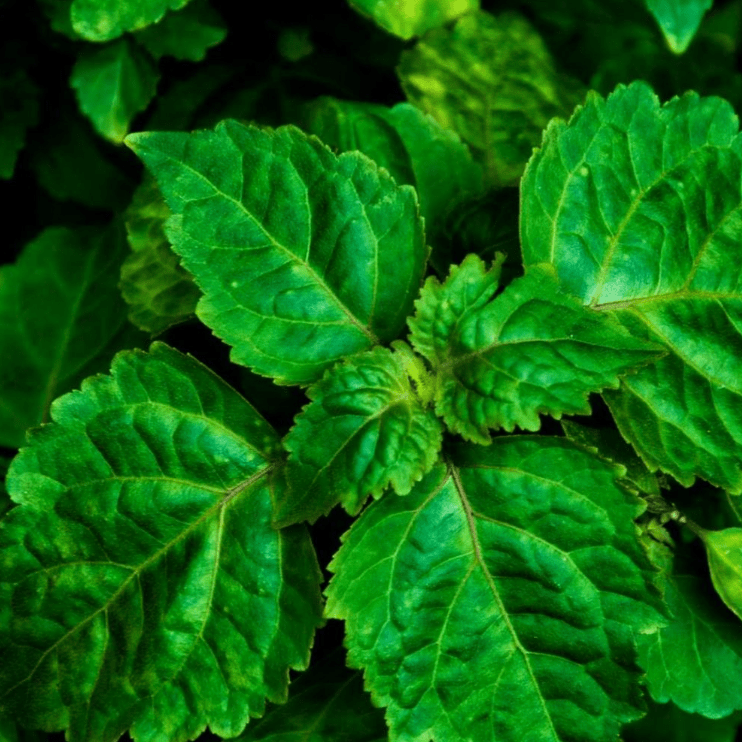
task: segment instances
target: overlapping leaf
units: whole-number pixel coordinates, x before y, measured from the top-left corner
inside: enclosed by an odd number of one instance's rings
[[[700,25],[702,19],[707,10],[712,6],[714,0],[645,0],[648,9],[656,19],[671,50],[677,54],[681,54],[687,49]]]
[[[427,255],[415,194],[409,186],[397,186],[387,172],[357,151],[336,156],[322,143],[291,126],[270,130],[227,120],[211,131],[184,133],[144,133],[131,136],[126,140],[152,171],[174,215],[168,223],[167,236],[204,293],[196,311],[199,317],[233,348],[232,360],[283,383],[307,384],[320,378],[324,370],[340,359],[397,337],[418,293]]]
[[[168,10],[176,10],[184,7],[190,0],[72,0],[70,13],[72,25],[75,32],[87,40],[97,42],[113,40],[126,32],[140,29],[160,20]]]
[[[513,281],[500,296],[491,300],[498,286],[499,264],[488,271],[477,255],[469,255],[461,266],[452,266],[450,276],[442,286],[434,276],[428,279],[416,305],[417,313],[409,322],[412,345],[432,363],[435,377],[435,407],[450,430],[482,445],[490,442],[489,428],[538,430],[541,412],[560,417],[562,413],[589,413],[588,393],[618,384],[618,375],[659,356],[656,346],[635,340],[609,316],[584,308],[579,301],[560,292],[551,266],[534,267],[528,275]]]
[[[379,347],[355,356],[329,370],[321,380],[306,390],[311,402],[296,418],[296,423],[284,440],[284,446],[290,453],[286,472],[289,485],[285,500],[276,502],[275,525],[282,526],[307,519],[313,522],[339,502],[351,514],[357,513],[369,495],[377,499],[390,484],[397,494],[406,495],[436,461],[441,444],[442,426],[431,409],[422,405],[407,374],[403,353]]]
[[[579,86],[559,75],[544,43],[529,23],[519,15],[508,13],[495,17],[483,11],[462,17],[452,28],[433,31],[402,55],[398,71],[404,89],[411,102],[434,117],[441,125],[457,132],[484,165],[488,181],[494,186],[515,185],[533,148],[538,143],[541,131],[552,117],[568,113],[581,97]]]
[[[195,312],[200,293],[190,274],[181,267],[179,258],[173,251],[164,233],[164,225],[170,212],[153,180],[148,177],[137,190],[125,215],[128,240],[133,252],[125,260],[121,269],[121,290],[123,298],[129,305],[129,320],[142,329],[155,334],[192,316]]]
[[[460,16],[478,9],[480,0],[349,0],[350,4],[361,13],[368,16],[376,23],[387,31],[405,40],[421,35],[430,30],[441,27]]]
[[[632,632],[653,631],[662,621],[652,568],[637,539],[633,519],[641,508],[638,500],[615,483],[618,470],[561,438],[520,436],[496,438],[488,449],[466,445],[455,448],[450,466],[437,465],[405,498],[385,498],[368,508],[350,530],[330,567],[335,574],[328,589],[327,615],[346,620],[349,666],[364,668],[365,684],[376,704],[384,704],[392,742],[419,740],[482,741],[536,739],[557,742],[607,742],[617,738],[620,724],[643,714]]]
[[[567,124],[558,121],[548,127],[541,150],[533,157],[523,178],[521,227],[525,265],[548,261],[556,267],[562,286],[596,310],[615,313],[632,334],[662,343],[668,351],[667,357],[624,380],[620,391],[604,393],[619,428],[652,470],[660,468],[689,486],[697,474],[736,493],[742,492],[742,380],[736,370],[742,362],[742,278],[739,245],[742,234],[742,162],[737,117],[726,102],[689,93],[662,106],[643,82],[619,87],[605,100],[593,93]]]
[[[95,376],[53,405],[54,423],[37,430],[11,466],[7,488],[17,504],[0,524],[0,579],[13,590],[11,617],[0,626],[0,711],[29,726],[67,730],[70,742],[116,741],[128,727],[140,742],[183,741],[197,737],[207,726],[224,738],[240,734],[251,715],[262,715],[265,699],[285,701],[289,667],[305,668],[314,629],[320,620],[319,573],[307,533],[300,527],[278,531],[271,527],[271,461],[281,446],[275,432],[244,399],[197,361],[157,343],[149,352],[123,352],[115,358],[110,376]]]
[[[116,351],[139,344],[145,338],[125,320],[125,307],[117,288],[120,265],[127,251],[121,229],[51,228],[27,245],[16,263],[0,269],[0,391],[0,445],[14,447],[23,445],[25,430],[46,420],[50,404],[56,396],[75,387],[88,375],[106,369]]]

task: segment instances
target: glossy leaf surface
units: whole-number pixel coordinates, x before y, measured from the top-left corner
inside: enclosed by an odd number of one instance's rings
[[[203,322],[233,347],[231,359],[283,384],[307,384],[320,378],[326,368],[351,354],[397,337],[419,290],[427,256],[415,193],[409,186],[397,186],[388,174],[357,151],[335,156],[324,144],[291,126],[272,131],[227,120],[211,131],[183,133],[142,133],[126,139],[154,175],[174,216],[168,223],[167,236],[204,293],[196,312]]]
[[[491,447],[456,446],[449,466],[438,465],[404,498],[387,497],[369,507],[347,533],[330,569],[335,573],[328,589],[327,616],[345,619],[349,666],[363,668],[365,684],[376,703],[385,706],[391,742],[419,740],[534,740],[606,742],[617,738],[620,723],[641,716],[642,703],[634,657],[633,631],[653,631],[662,621],[652,568],[637,539],[633,519],[642,508],[638,500],[615,484],[617,470],[563,439],[519,436],[495,438]]]
[[[737,248],[742,235],[742,142],[737,138],[738,120],[729,104],[719,98],[700,98],[691,92],[662,106],[646,84],[634,82],[630,87],[619,86],[606,100],[592,93],[584,107],[578,109],[568,123],[556,121],[548,127],[541,150],[531,160],[523,179],[521,227],[525,265],[548,261],[556,267],[562,287],[595,309],[614,313],[633,334],[665,345],[668,356],[624,380],[620,391],[604,394],[623,436],[632,443],[652,471],[660,468],[688,486],[697,474],[736,493],[742,492],[742,417],[742,384],[735,370],[741,364],[742,280]]]
[[[655,18],[671,50],[677,54],[681,54],[687,49],[700,25],[704,15],[713,5],[713,0],[645,0],[648,9]]]
[[[436,461],[441,444],[442,426],[431,409],[422,405],[407,374],[402,354],[379,347],[353,357],[329,370],[321,380],[306,390],[311,401],[295,419],[295,424],[283,441],[290,454],[286,472],[290,488],[285,501],[278,500],[275,516],[276,525],[281,526],[307,519],[313,522],[339,502],[352,515],[357,514],[369,495],[378,499],[389,484],[397,494],[406,495]]]
[[[658,357],[657,347],[635,340],[609,316],[584,308],[579,301],[560,292],[551,266],[534,267],[527,276],[515,280],[497,297],[492,299],[498,285],[499,265],[487,271],[483,260],[472,254],[459,266],[452,266],[450,275],[443,285],[434,277],[429,278],[416,305],[417,313],[409,322],[413,347],[431,362],[435,376],[435,408],[450,430],[482,445],[490,442],[489,428],[538,430],[540,413],[561,417],[562,413],[589,414],[588,393],[618,384],[618,375]]]
[[[87,40],[98,42],[112,40],[129,31],[135,31],[160,20],[168,10],[176,10],[185,6],[189,0],[73,0],[71,8],[71,20],[74,31]]]
[[[239,735],[251,715],[261,715],[266,698],[280,703],[286,699],[288,668],[305,668],[314,630],[320,619],[318,584],[321,578],[307,533],[301,527],[276,531],[271,526],[271,461],[281,447],[275,432],[244,399],[198,362],[158,343],[148,353],[127,351],[116,356],[110,376],[90,377],[80,390],[56,400],[52,413],[54,423],[37,430],[12,465],[7,484],[11,496],[18,504],[0,524],[0,576],[12,590],[11,615],[0,625],[0,714],[10,714],[26,725],[54,729],[66,728],[69,741],[114,742],[127,729],[140,742],[183,741],[197,737],[207,725],[220,737]]]

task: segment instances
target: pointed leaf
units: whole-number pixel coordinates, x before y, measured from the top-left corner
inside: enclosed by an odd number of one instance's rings
[[[127,31],[135,31],[161,19],[168,10],[176,10],[184,7],[190,0],[73,0],[71,10],[71,18],[74,31],[87,40],[96,42],[107,41],[117,38]]]
[[[234,347],[231,359],[283,384],[307,384],[320,378],[324,370],[349,355],[395,338],[403,327],[419,289],[427,255],[415,194],[409,186],[397,186],[388,174],[359,152],[334,155],[327,147],[293,127],[270,130],[224,120],[215,130],[184,133],[146,133],[129,136],[127,142],[153,173],[174,215],[168,224],[168,237],[204,294],[196,313],[218,336]]]
[[[728,528],[716,531],[700,530],[700,535],[706,550],[711,578],[716,591],[728,608],[742,620],[742,528]]]
[[[262,715],[266,698],[280,703],[286,699],[288,668],[305,668],[314,630],[320,619],[319,572],[307,533],[300,527],[278,531],[270,527],[272,459],[281,448],[276,434],[244,399],[198,362],[158,343],[149,352],[123,352],[115,358],[110,376],[88,378],[81,390],[56,400],[52,413],[54,423],[34,432],[12,465],[8,480],[9,493],[19,505],[0,524],[0,578],[13,588],[12,617],[0,627],[0,710],[25,724],[50,729],[68,728],[69,742],[114,742],[127,728],[138,742],[183,741],[197,737],[207,725],[224,738],[240,734],[251,715]]]
[[[143,330],[156,334],[194,315],[200,293],[191,276],[180,264],[180,259],[173,251],[164,231],[165,222],[171,213],[153,179],[147,178],[136,191],[125,215],[125,221],[129,243],[134,252],[125,259],[121,271],[121,292],[124,299],[129,305],[129,320]]]
[[[551,266],[533,267],[528,275],[513,281],[498,298],[488,302],[497,287],[499,265],[487,272],[479,256],[469,255],[460,267],[452,266],[449,278],[442,286],[434,276],[428,279],[416,305],[417,313],[409,322],[412,345],[431,362],[436,379],[435,408],[450,430],[485,446],[490,440],[488,428],[537,430],[540,426],[539,414],[546,413],[558,418],[564,413],[589,414],[588,393],[610,386],[618,386],[618,375],[659,356],[656,347],[634,339],[610,317],[588,310],[578,301],[560,292]]]
[[[46,420],[50,404],[58,395],[75,387],[88,375],[107,369],[114,354],[122,348],[132,347],[142,342],[145,338],[125,321],[125,306],[116,288],[120,266],[126,251],[122,230],[89,228],[50,228],[25,247],[16,264],[0,267],[0,379],[0,445],[14,447],[22,446],[26,429]]]
[[[308,519],[311,523],[340,502],[351,515],[358,512],[369,495],[378,499],[390,484],[397,494],[406,495],[436,461],[442,440],[442,427],[432,410],[423,407],[407,375],[403,354],[379,347],[355,356],[329,370],[321,380],[306,390],[311,401],[296,418],[296,423],[284,440],[284,446],[290,453],[286,473],[290,488],[285,501],[278,501],[274,519],[278,527]]]
[[[127,39],[123,39],[108,45],[94,48],[82,54],[74,65],[69,83],[75,91],[81,111],[89,118],[98,132],[111,141],[121,143],[128,132],[130,123],[136,114],[144,110],[155,96],[159,75],[156,66],[148,55]]]
[[[544,43],[532,26],[520,15],[508,12],[496,17],[483,11],[462,17],[452,28],[434,30],[408,51],[403,52],[398,71],[405,93],[411,102],[434,117],[441,125],[457,132],[484,165],[489,182],[496,187],[516,184],[543,128],[552,117],[566,114],[583,97],[578,85],[560,76]]]
[[[687,49],[700,25],[702,19],[707,10],[711,8],[714,0],[645,0],[648,9],[655,18],[671,50],[677,54],[682,54]]]
[[[742,275],[738,258],[742,209],[742,141],[737,137],[738,119],[727,102],[690,93],[662,105],[643,82],[628,87],[620,86],[605,100],[593,93],[567,124],[555,121],[545,133],[543,145],[530,162],[523,180],[521,221],[524,262],[527,266],[546,260],[556,267],[562,286],[595,309],[615,313],[634,335],[659,342],[668,349],[667,357],[624,380],[620,391],[603,394],[624,437],[632,443],[652,471],[661,468],[689,487],[697,474],[737,494],[742,492],[742,380],[736,370],[742,362]]]
[[[167,14],[158,22],[136,33],[135,38],[141,44],[157,59],[164,56],[170,56],[180,60],[202,61],[210,48],[221,43],[226,36],[227,30],[219,13],[205,0],[195,0],[181,10]]]
[[[25,142],[27,130],[37,123],[40,91],[23,69],[3,67],[0,79],[0,178],[9,179],[13,174],[17,157]]]
[[[654,630],[662,621],[653,569],[639,543],[633,520],[642,507],[636,498],[615,484],[617,470],[561,438],[519,436],[495,438],[491,447],[457,446],[450,467],[436,466],[406,498],[384,498],[367,509],[350,530],[329,569],[335,573],[328,589],[327,616],[345,619],[350,667],[363,667],[365,682],[375,703],[386,706],[391,742],[426,740],[548,740],[552,742],[607,742],[615,740],[621,723],[642,715],[642,700],[634,658],[633,632]]]

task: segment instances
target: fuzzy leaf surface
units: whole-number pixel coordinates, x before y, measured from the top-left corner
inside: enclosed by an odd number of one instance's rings
[[[122,39],[105,46],[93,48],[82,53],[74,65],[69,84],[75,91],[81,111],[88,117],[101,135],[116,143],[121,143],[128,132],[130,123],[136,114],[144,110],[155,96],[159,75],[156,65],[148,55],[127,39]]]
[[[671,50],[676,54],[682,54],[688,47],[696,33],[707,10],[711,8],[714,0],[645,0],[648,9],[656,20]]]
[[[193,316],[201,294],[192,277],[180,264],[180,259],[173,251],[164,231],[164,225],[170,215],[170,211],[153,179],[148,177],[138,188],[125,214],[125,222],[129,244],[133,251],[125,260],[121,269],[121,294],[129,306],[129,320],[143,330],[156,334]]]
[[[400,353],[379,347],[355,356],[329,370],[321,380],[307,389],[307,395],[311,401],[295,419],[295,424],[284,439],[284,447],[290,452],[286,472],[289,487],[286,501],[277,501],[275,523],[279,527],[305,520],[314,521],[340,502],[351,515],[357,514],[369,495],[378,499],[390,484],[397,494],[406,495],[436,461],[442,440],[442,426],[431,409],[423,407],[413,388]]]
[[[462,15],[478,10],[480,4],[478,0],[349,0],[350,4],[360,13],[370,18],[378,25],[390,33],[403,39],[407,40],[431,30],[445,25]]]
[[[651,470],[663,469],[688,487],[697,475],[736,494],[742,493],[742,380],[736,370],[742,363],[742,263],[738,258],[742,227],[742,141],[737,137],[738,121],[730,105],[719,98],[700,98],[692,92],[661,105],[646,83],[619,86],[606,100],[592,93],[568,122],[556,121],[547,128],[541,150],[534,155],[523,178],[521,228],[525,266],[546,261],[555,265],[562,287],[594,309],[613,313],[637,337],[661,343],[668,351],[666,357],[623,381],[620,391],[603,393],[623,436],[631,442]]]
[[[174,216],[168,223],[167,235],[203,293],[196,315],[233,349],[231,359],[283,384],[307,384],[319,379],[326,368],[351,354],[394,339],[403,327],[419,289],[427,255],[414,189],[396,185],[389,175],[358,151],[335,156],[323,143],[291,126],[270,130],[226,120],[211,131],[184,133],[142,133],[126,139],[155,177]]]
[[[618,375],[658,356],[658,347],[632,338],[614,319],[583,307],[580,302],[560,291],[551,265],[533,267],[528,275],[514,280],[495,300],[491,299],[498,287],[499,265],[487,271],[483,260],[472,254],[459,266],[453,266],[445,284],[430,276],[416,305],[417,313],[409,321],[412,345],[431,362],[435,376],[435,409],[452,432],[459,433],[469,440],[485,445],[490,441],[489,428],[537,430],[540,426],[539,413],[560,417],[562,413],[589,414],[588,393],[618,384]]]
[[[142,742],[193,740],[207,725],[220,737],[239,735],[251,715],[262,715],[266,698],[281,703],[287,695],[288,668],[305,669],[315,626],[320,622],[319,573],[308,533],[300,527],[278,531],[271,527],[271,461],[281,445],[274,431],[243,398],[195,360],[156,342],[149,353],[124,351],[115,358],[110,376],[90,377],[78,391],[56,400],[52,412],[54,423],[37,430],[13,463],[7,481],[10,495],[17,503],[0,525],[0,576],[12,588],[11,617],[0,626],[0,710],[27,725],[52,729],[67,727],[69,742],[113,742],[129,727],[133,738]]]
[[[127,249],[120,230],[91,228],[49,228],[26,246],[15,264],[0,267],[0,391],[0,445],[14,448],[23,445],[25,429],[46,422],[50,404],[57,396],[77,386],[86,376],[107,369],[111,359],[118,350],[140,344],[145,338],[126,322],[124,305],[117,288],[119,270]]]
[[[633,519],[642,508],[638,500],[616,484],[617,469],[560,438],[519,436],[496,438],[488,449],[464,444],[454,448],[450,465],[438,464],[405,498],[385,498],[369,507],[351,527],[329,569],[335,573],[328,589],[327,616],[345,619],[349,666],[363,668],[365,684],[376,704],[386,706],[391,742],[431,740],[498,742],[523,739],[556,742],[605,742],[616,740],[620,724],[643,714],[632,632],[654,630],[662,621],[653,570],[638,541]]]
[[[96,42],[109,41],[118,37],[126,32],[138,30],[160,20],[168,10],[176,10],[184,7],[190,0],[73,0],[71,8],[71,20],[74,31],[87,40]]]
[[[460,18],[453,27],[432,31],[401,56],[398,73],[408,99],[422,110],[431,115],[444,127],[456,132],[484,165],[488,182],[494,186],[515,185],[543,129],[552,117],[567,114],[581,97],[581,90],[557,72],[550,54],[540,36],[525,18],[513,13],[505,13],[496,17],[483,11]]]

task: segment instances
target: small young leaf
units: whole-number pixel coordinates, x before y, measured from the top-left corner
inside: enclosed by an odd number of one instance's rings
[[[648,9],[655,18],[671,50],[676,54],[682,54],[687,49],[700,25],[702,19],[707,10],[713,5],[713,0],[645,0]]]
[[[538,430],[541,412],[559,418],[562,413],[587,414],[590,410],[586,400],[590,392],[618,384],[618,375],[658,357],[659,347],[633,339],[615,320],[583,307],[579,301],[560,292],[551,266],[533,267],[527,276],[514,280],[500,296],[489,302],[497,287],[499,264],[489,271],[476,255],[469,255],[461,266],[452,266],[450,276],[442,286],[434,276],[428,279],[416,304],[417,314],[409,320],[412,346],[432,363],[435,376],[435,408],[450,430],[484,446],[490,442],[489,428]]]
[[[135,115],[145,109],[154,97],[159,79],[157,68],[149,55],[126,38],[113,43],[84,52],[75,63],[69,83],[75,91],[81,111],[89,118],[98,132],[109,140],[118,143],[122,142]]]
[[[402,55],[398,71],[404,89],[410,101],[433,117],[443,126],[457,132],[484,165],[487,179],[494,186],[515,185],[534,146],[538,143],[541,131],[552,117],[566,114],[583,97],[578,85],[560,76],[543,41],[530,24],[520,15],[508,13],[495,17],[483,11],[462,17],[453,28],[433,31]]]
[[[183,742],[197,737],[208,726],[221,737],[240,734],[251,716],[262,715],[266,700],[286,701],[289,667],[305,669],[315,628],[321,621],[319,573],[309,536],[302,526],[278,531],[271,527],[273,460],[281,449],[277,435],[247,402],[199,362],[157,342],[149,352],[121,352],[114,360],[110,375],[91,377],[80,390],[59,398],[52,407],[53,423],[34,431],[12,464],[7,483],[15,506],[0,523],[0,589],[13,590],[7,614],[0,613],[0,711],[27,726],[53,730],[68,728],[67,739],[83,742],[114,742],[128,729],[138,742]]]
[[[614,742],[621,723],[642,716],[643,702],[635,663],[634,632],[653,631],[664,621],[653,569],[640,545],[633,520],[642,508],[637,498],[615,484],[617,470],[562,438],[514,436],[495,438],[491,447],[455,446],[450,466],[437,465],[406,497],[388,497],[370,505],[353,525],[329,568],[334,574],[327,591],[327,616],[346,620],[349,666],[363,668],[365,684],[376,704],[386,706],[391,742],[419,740],[549,740],[553,742]]]
[[[387,172],[357,151],[336,156],[318,140],[291,126],[270,130],[226,120],[213,131],[186,133],[141,133],[126,140],[153,173],[174,216],[168,223],[167,235],[204,294],[196,310],[199,318],[232,347],[232,360],[284,384],[307,384],[319,379],[326,368],[356,352],[394,339],[403,327],[419,289],[427,255],[415,193],[409,186],[397,186]]]
[[[71,18],[74,31],[87,40],[96,42],[109,41],[120,36],[125,32],[138,30],[160,20],[168,10],[176,10],[184,7],[190,0],[72,0]]]
[[[359,12],[369,17],[377,24],[392,34],[406,40],[419,36],[432,29],[438,28],[463,15],[479,9],[479,0],[349,0],[350,4]]]
[[[442,427],[432,410],[424,408],[414,391],[400,352],[379,347],[356,355],[327,371],[322,379],[306,390],[311,402],[296,418],[296,423],[284,440],[284,446],[290,453],[286,472],[289,488],[286,500],[277,502],[274,521],[279,527],[304,520],[313,522],[339,502],[351,514],[357,513],[369,495],[378,499],[390,484],[397,494],[406,495],[436,461],[441,444]]]

